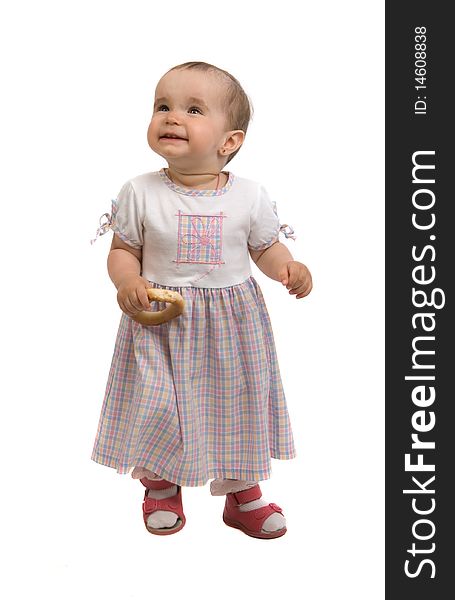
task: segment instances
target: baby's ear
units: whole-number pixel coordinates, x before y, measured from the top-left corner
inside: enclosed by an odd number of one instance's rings
[[[231,154],[240,148],[243,143],[245,136],[245,132],[242,130],[232,130],[227,133],[226,139],[221,149],[221,153],[225,155],[227,154]]]

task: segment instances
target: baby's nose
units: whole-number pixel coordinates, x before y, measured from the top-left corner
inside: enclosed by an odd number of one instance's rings
[[[165,114],[167,115],[166,120],[167,123],[172,123],[174,124],[179,123],[179,119],[178,114],[172,111],[170,111]]]

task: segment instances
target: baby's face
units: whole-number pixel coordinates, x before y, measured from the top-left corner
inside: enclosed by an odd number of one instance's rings
[[[148,143],[153,150],[167,160],[170,165],[185,169],[208,169],[216,167],[223,156],[218,152],[227,137],[226,117],[223,111],[221,99],[225,88],[215,75],[187,69],[172,71],[163,76],[156,87],[154,109],[147,135]]]

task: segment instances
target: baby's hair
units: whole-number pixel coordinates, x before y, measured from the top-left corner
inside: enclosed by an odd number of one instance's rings
[[[253,108],[250,100],[237,79],[228,72],[209,63],[193,61],[184,63],[171,68],[168,72],[175,70],[190,69],[194,69],[205,72],[212,72],[220,76],[227,86],[226,94],[223,95],[223,108],[227,116],[227,125],[229,130],[242,130],[246,134],[248,126],[253,114]],[[227,158],[226,165],[236,155],[240,148],[239,148]]]

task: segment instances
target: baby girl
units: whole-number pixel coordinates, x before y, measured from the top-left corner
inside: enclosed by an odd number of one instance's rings
[[[108,262],[108,273],[116,288],[122,313],[92,456],[93,460],[139,480],[146,489],[141,511],[148,532],[162,536],[180,531],[186,522],[182,502],[182,487],[205,485],[210,478],[211,495],[227,495],[222,519],[226,524],[256,538],[277,538],[287,532],[282,508],[263,499],[259,483],[271,476],[271,458],[290,459],[296,455],[269,316],[259,285],[252,276],[250,257],[263,273],[300,300],[312,290],[311,274],[305,265],[294,260],[287,247],[279,241],[279,234],[293,238],[291,227],[280,224],[275,204],[263,186],[224,169],[243,144],[251,115],[250,101],[236,78],[224,70],[203,62],[190,62],[172,68],[157,82],[153,112],[147,135],[150,148],[164,159],[168,167],[132,178],[124,184],[97,234],[114,231]],[[162,325],[143,326],[131,318],[140,311],[162,309],[159,302],[149,302],[146,290],[152,287],[177,291],[185,299],[184,313]]]

